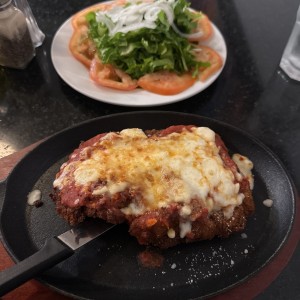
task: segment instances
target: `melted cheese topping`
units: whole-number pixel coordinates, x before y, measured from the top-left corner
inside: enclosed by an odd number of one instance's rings
[[[252,174],[253,164],[248,158],[242,155],[238,154],[234,154],[232,158],[234,162],[235,162],[243,176],[247,178],[250,184],[251,191],[254,187],[254,179]]]
[[[63,166],[60,175],[54,182],[54,187],[61,189],[68,184],[71,176],[76,186],[84,188],[95,182],[104,182],[105,184],[94,190],[93,195],[111,195],[127,190],[132,191],[139,199],[138,204],[131,203],[128,207],[122,209],[123,213],[128,214],[138,215],[148,210],[167,206],[170,202],[177,202],[183,204],[180,214],[184,219],[188,219],[191,212],[190,203],[192,199],[196,199],[209,211],[224,209],[224,213],[229,218],[234,208],[242,203],[244,195],[239,192],[239,185],[236,181],[232,172],[224,166],[215,142],[215,133],[207,127],[194,127],[190,131],[184,130],[180,133],[172,133],[163,137],[147,137],[141,129],[127,129],[117,133],[110,133],[106,135],[90,149],[91,154],[88,158],[71,162]],[[184,236],[189,229],[188,222],[181,225],[181,235]]]

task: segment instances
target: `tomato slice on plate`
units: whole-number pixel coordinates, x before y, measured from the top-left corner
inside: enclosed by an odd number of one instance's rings
[[[211,76],[217,72],[222,67],[223,63],[223,61],[220,55],[214,50],[206,46],[200,46],[199,44],[195,50],[195,57],[197,61],[208,62],[210,63],[210,66],[206,67],[200,67],[199,72],[200,70],[199,80],[201,81],[205,81]]]
[[[74,31],[69,43],[69,48],[74,57],[82,63],[88,68],[90,68],[91,62],[96,53],[96,49],[92,41],[88,36],[88,30],[87,26],[82,26]]]
[[[208,16],[202,13],[198,21],[197,27],[195,30],[195,32],[199,32],[198,31],[202,32],[202,35],[198,37],[193,37],[189,38],[189,41],[194,42],[202,42],[207,40],[212,36],[213,32],[213,28],[211,22],[208,17]]]
[[[135,89],[137,86],[137,81],[132,79],[130,76],[121,70],[116,68],[109,64],[103,64],[100,60],[96,54],[91,63],[90,72],[90,76],[93,81],[99,85],[108,87],[120,90],[124,90],[129,91]]]
[[[179,75],[175,73],[167,71],[161,71],[147,74],[138,79],[138,85],[144,89],[151,92],[158,94],[165,95],[172,95],[177,94],[187,89],[192,86],[195,82],[195,80],[190,73],[186,73],[182,75]]]

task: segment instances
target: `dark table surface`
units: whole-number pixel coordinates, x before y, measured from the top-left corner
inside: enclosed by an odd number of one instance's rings
[[[279,62],[290,33],[294,24],[299,1],[295,0],[284,1],[278,0],[198,0],[191,1],[193,8],[204,11],[221,31],[226,41],[228,52],[227,62],[219,78],[206,90],[186,100],[173,104],[152,108],[134,108],[111,105],[90,99],[72,89],[58,76],[51,62],[50,49],[53,36],[63,22],[77,11],[97,2],[90,0],[83,1],[77,0],[54,1],[28,0],[41,30],[47,35],[43,45],[36,49],[36,56],[24,71],[0,68],[0,153],[2,157],[17,151],[72,125],[96,117],[123,112],[143,110],[156,110],[186,112],[217,119],[241,128],[264,142],[282,161],[294,182],[297,190],[300,190],[300,83],[291,80],[279,69]],[[300,299],[300,280],[298,275],[300,263],[300,249],[298,245],[289,263],[269,286],[256,297],[256,299]]]

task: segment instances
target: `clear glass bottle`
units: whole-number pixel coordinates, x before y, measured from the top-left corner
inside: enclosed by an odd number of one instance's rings
[[[35,49],[33,45],[24,14],[18,9],[12,5],[12,0],[0,0],[0,65],[2,66],[14,68],[19,69],[24,69],[32,59],[35,55]]]
[[[289,39],[284,51],[281,59],[280,66],[287,75],[291,78],[295,80],[300,81],[300,5],[299,7],[297,13],[296,21]]]

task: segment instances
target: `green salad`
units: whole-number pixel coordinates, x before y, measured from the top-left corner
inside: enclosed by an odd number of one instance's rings
[[[201,18],[201,13],[195,12],[189,9],[190,4],[184,0],[158,0],[153,2],[140,2],[134,1],[127,4],[125,6],[115,7],[108,11],[91,12],[86,15],[89,26],[89,36],[93,40],[101,60],[105,64],[110,64],[122,70],[131,76],[132,78],[137,79],[146,74],[162,70],[165,70],[181,74],[188,71],[193,71],[195,76],[200,66],[209,66],[209,62],[196,62],[193,52],[194,45],[188,39],[189,36],[199,34],[194,32],[197,27],[198,18]]]

